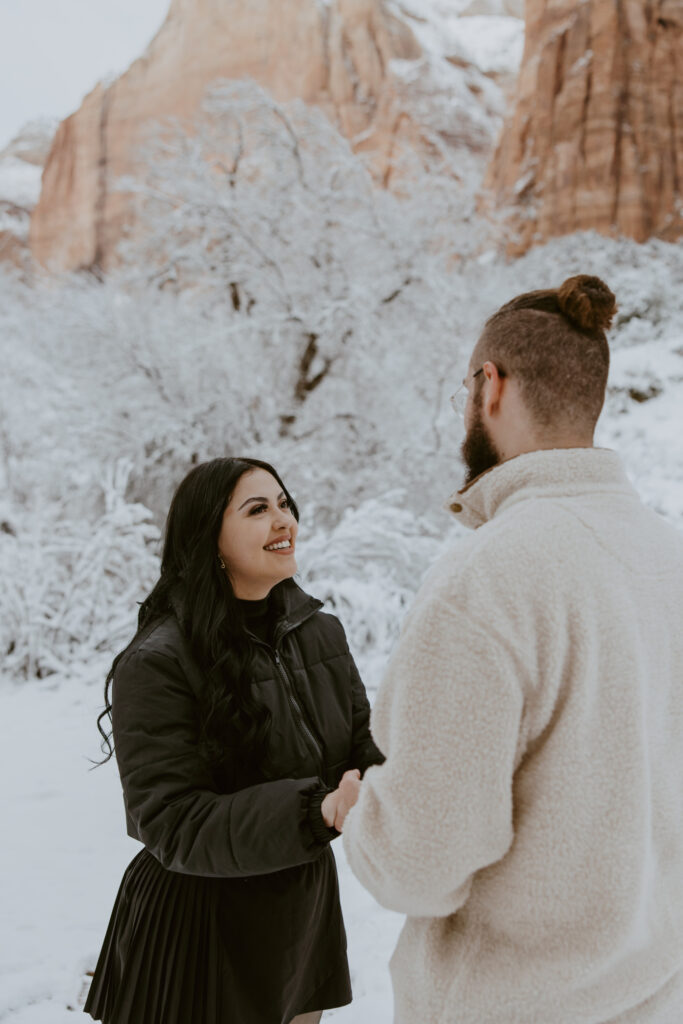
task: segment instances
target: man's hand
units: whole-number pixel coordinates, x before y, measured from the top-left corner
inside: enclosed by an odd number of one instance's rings
[[[344,821],[350,809],[357,801],[361,785],[359,769],[353,769],[344,773],[340,781],[338,789],[326,795],[321,805],[322,816],[327,827],[333,827],[342,832]]]

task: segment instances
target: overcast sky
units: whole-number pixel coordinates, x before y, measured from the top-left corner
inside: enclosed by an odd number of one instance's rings
[[[78,108],[84,95],[104,76],[123,71],[145,48],[164,20],[171,0],[0,0],[0,150],[6,145],[26,121],[45,115],[63,118]]]

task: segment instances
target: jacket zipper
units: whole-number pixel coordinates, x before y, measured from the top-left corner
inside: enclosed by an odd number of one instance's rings
[[[299,725],[302,732],[312,747],[320,764],[321,774],[324,774],[324,759],[322,747],[306,723],[303,711],[294,694],[294,689],[285,667],[281,659],[276,645],[280,643],[284,636],[298,626],[323,606],[321,602],[316,602],[317,607],[313,609],[303,618],[295,622],[282,621],[276,631],[274,639],[274,647],[250,632],[251,638],[261,646],[265,647],[272,656],[279,674],[284,684],[288,699],[295,713],[295,720]]]
[[[313,748],[320,763],[321,772],[324,773],[324,761],[322,748],[305,721],[303,711],[294,694],[293,686],[277,650],[271,648],[276,666],[283,681],[290,703],[295,711],[297,719],[305,736],[308,738]]]

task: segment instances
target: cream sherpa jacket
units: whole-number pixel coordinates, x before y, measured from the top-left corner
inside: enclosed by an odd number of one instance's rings
[[[343,843],[353,872],[382,905],[409,915],[391,961],[397,1024],[683,1024],[683,538],[638,500],[615,453],[595,448],[533,452],[499,465],[454,498],[451,510],[476,531],[432,567],[408,616],[373,709],[371,728],[387,762],[367,770],[358,802],[346,820]]]

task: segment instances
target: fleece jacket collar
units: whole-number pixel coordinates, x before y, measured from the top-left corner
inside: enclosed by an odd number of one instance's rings
[[[600,448],[564,448],[535,451],[523,454],[508,460],[479,475],[467,486],[451,495],[446,508],[465,526],[475,529],[515,502],[531,498],[573,496],[598,488],[607,491],[624,491],[636,494],[626,476],[620,457],[612,450]]]

